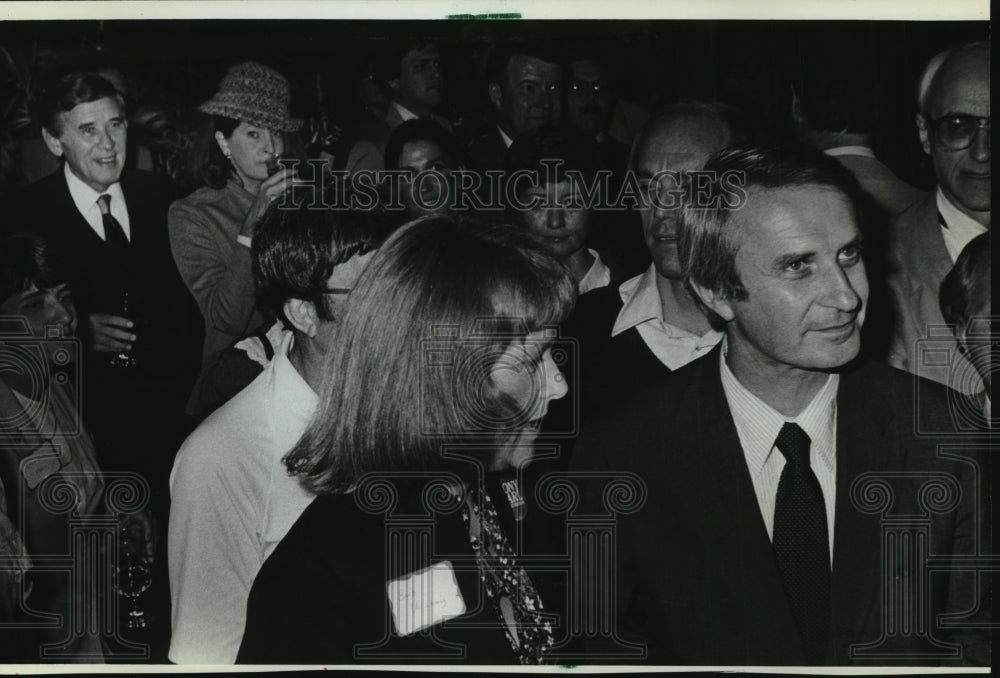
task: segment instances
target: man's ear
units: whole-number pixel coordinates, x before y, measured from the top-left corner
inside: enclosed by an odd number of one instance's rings
[[[703,303],[706,306],[723,319],[727,323],[735,317],[732,307],[728,299],[718,292],[709,289],[694,281],[689,279],[689,286]]]
[[[488,94],[489,98],[496,110],[500,111],[503,101],[503,93],[500,84],[495,82],[491,82],[488,87]]]
[[[394,99],[400,88],[400,78],[394,78],[387,82],[388,86],[392,93]]]
[[[929,130],[927,122],[922,113],[918,113],[915,117],[916,124],[918,129],[922,147],[925,154],[930,155],[931,153],[931,148],[929,136]]]
[[[43,126],[42,131],[42,137],[48,149],[57,157],[61,157],[63,154],[63,150],[61,142],[46,129]]]
[[[309,337],[314,337],[317,335],[319,318],[315,305],[311,302],[301,299],[293,298],[286,300],[283,306],[284,315],[296,330]]]

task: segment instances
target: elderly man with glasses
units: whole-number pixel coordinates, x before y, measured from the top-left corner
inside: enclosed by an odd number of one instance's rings
[[[930,156],[937,182],[936,191],[901,214],[893,224],[890,255],[893,259],[889,281],[895,300],[897,315],[890,360],[893,365],[949,384],[971,393],[981,391],[981,384],[973,384],[969,378],[956,379],[953,375],[975,373],[956,349],[948,352],[953,361],[951,370],[926,370],[920,349],[921,340],[933,335],[935,342],[952,340],[947,333],[933,333],[930,328],[945,324],[938,305],[939,287],[963,248],[978,235],[989,231],[991,204],[989,46],[984,41],[949,49],[930,60],[919,81],[917,126],[924,151]]]

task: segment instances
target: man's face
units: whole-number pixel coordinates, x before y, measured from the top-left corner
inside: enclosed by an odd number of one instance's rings
[[[683,275],[677,247],[677,222],[680,208],[666,209],[677,198],[668,194],[677,190],[680,185],[665,175],[657,181],[650,181],[664,170],[681,171],[700,169],[711,155],[728,144],[729,138],[724,128],[716,122],[693,119],[677,119],[670,121],[664,121],[648,134],[636,150],[634,161],[635,176],[644,192],[656,189],[661,207],[647,197],[648,206],[640,208],[644,239],[658,273],[665,278],[680,279]]]
[[[954,125],[960,116],[990,117],[990,95],[988,53],[984,50],[959,52],[940,67],[928,100],[926,114],[917,118],[923,150],[931,156],[938,184],[953,204],[966,213],[989,212],[991,208],[990,185],[991,171],[990,130],[979,128],[968,147],[958,150],[949,150],[942,141],[942,134],[950,120]]]
[[[33,284],[24,291],[7,298],[0,303],[0,316],[21,316],[27,320],[31,336],[40,340],[50,340],[47,329],[51,327],[58,328],[59,332],[55,339],[64,339],[74,336],[77,325],[77,317],[76,310],[68,284],[64,284],[51,288],[39,288]],[[58,346],[49,342],[41,344],[46,348],[47,357],[51,362],[54,358],[53,352]]]
[[[514,55],[507,64],[507,82],[503,88],[491,87],[491,99],[498,110],[501,127],[514,139],[523,132],[556,125],[561,120],[563,88],[561,68],[556,64],[549,63],[534,57],[522,55]]]
[[[569,125],[587,136],[595,136],[605,130],[610,118],[612,99],[607,75],[601,65],[589,60],[572,62],[572,79],[567,94],[567,121]]]
[[[435,141],[428,139],[419,139],[403,144],[398,161],[398,169],[413,172],[414,176],[429,169],[442,173],[447,180],[451,172],[457,168],[454,161]],[[404,181],[402,195],[408,213],[414,217],[435,213],[447,212],[449,208],[448,200],[441,201],[441,192],[444,188],[435,177],[427,177],[417,184]],[[439,209],[430,209],[439,202],[443,202]]]
[[[79,104],[71,110],[58,115],[59,136],[52,136],[52,130],[43,130],[43,136],[51,152],[58,156],[64,155],[71,171],[80,179],[96,191],[102,192],[118,181],[125,161],[126,145],[126,118],[120,101],[114,98],[104,98],[96,101]]]
[[[584,247],[587,235],[590,211],[583,206],[570,181],[564,180],[557,183],[543,184],[534,184],[525,189],[521,197],[522,202],[527,203],[536,202],[535,208],[520,212],[521,219],[527,229],[529,237],[543,249],[556,258],[567,258]]]
[[[400,77],[390,83],[395,99],[401,104],[419,114],[423,114],[424,110],[433,109],[441,104],[443,97],[443,81],[438,50],[434,45],[429,45],[409,52],[402,59]]]
[[[728,322],[727,335],[731,346],[746,362],[765,370],[770,368],[815,371],[843,366],[858,354],[868,295],[868,284],[861,256],[860,237],[854,209],[847,196],[836,190],[816,185],[768,190],[750,188],[745,206],[730,221],[737,249],[735,261],[737,273],[747,292],[745,301],[717,300],[711,307]]]
[[[349,297],[349,293],[354,287],[358,279],[372,257],[373,251],[364,254],[352,256],[349,260],[334,267],[333,271],[326,283],[327,293],[322,301],[326,306],[327,313],[317,319],[315,341],[324,351],[330,351],[334,345],[338,322],[342,317]]]

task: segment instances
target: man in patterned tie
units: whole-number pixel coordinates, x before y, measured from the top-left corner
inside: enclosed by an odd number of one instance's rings
[[[970,556],[989,552],[989,530],[975,531],[989,520],[984,462],[973,448],[939,452],[938,440],[918,436],[915,415],[934,422],[953,445],[955,430],[947,428],[948,394],[938,384],[924,383],[917,413],[910,375],[859,358],[868,292],[856,206],[857,185],[848,171],[834,159],[806,146],[766,146],[747,142],[720,152],[704,166],[710,181],[685,206],[680,225],[679,256],[692,291],[724,336],[722,345],[583,429],[573,460],[578,469],[604,471],[610,479],[627,470],[646,484],[646,505],[618,519],[619,639],[644,644],[654,662],[675,664],[766,665],[989,663],[989,593],[972,572],[928,573],[928,554]],[[925,551],[900,552],[899,517],[918,517],[906,527],[929,541]],[[603,495],[589,491],[589,515],[609,512]],[[928,501],[929,486],[937,483],[947,500]],[[938,621],[943,612],[963,620],[948,629]]]
[[[933,332],[932,326],[945,324],[938,305],[939,286],[966,244],[991,228],[991,185],[989,47],[986,42],[978,42],[949,49],[932,58],[925,68],[918,83],[918,110],[916,122],[924,152],[930,157],[938,188],[930,195],[898,216],[891,229],[889,282],[895,302],[897,316],[889,362],[896,367],[940,381],[971,394],[982,390],[981,380],[956,380],[953,375],[975,372],[960,355],[953,371],[929,369],[920,359],[921,340],[931,336],[955,354],[958,347],[949,331]]]
[[[73,72],[54,77],[41,94],[38,110],[43,138],[49,150],[63,162],[57,171],[25,188],[11,207],[10,226],[42,234],[67,264],[68,281],[74,289],[84,344],[80,390],[83,416],[94,436],[101,465],[106,471],[138,471],[151,486],[154,511],[159,511],[161,527],[166,524],[167,479],[173,454],[185,434],[182,409],[199,362],[200,326],[197,310],[174,265],[167,237],[166,214],[174,195],[170,180],[150,173],[126,169],[127,126],[124,100],[110,82],[91,72]],[[166,595],[165,573],[157,579]]]

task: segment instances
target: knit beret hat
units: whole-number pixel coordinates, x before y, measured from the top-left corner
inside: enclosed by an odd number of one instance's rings
[[[231,67],[220,83],[218,90],[212,98],[199,106],[198,110],[207,114],[218,115],[245,122],[266,129],[293,132],[301,129],[302,121],[289,116],[290,96],[288,80],[276,70],[255,62],[244,62]]]

